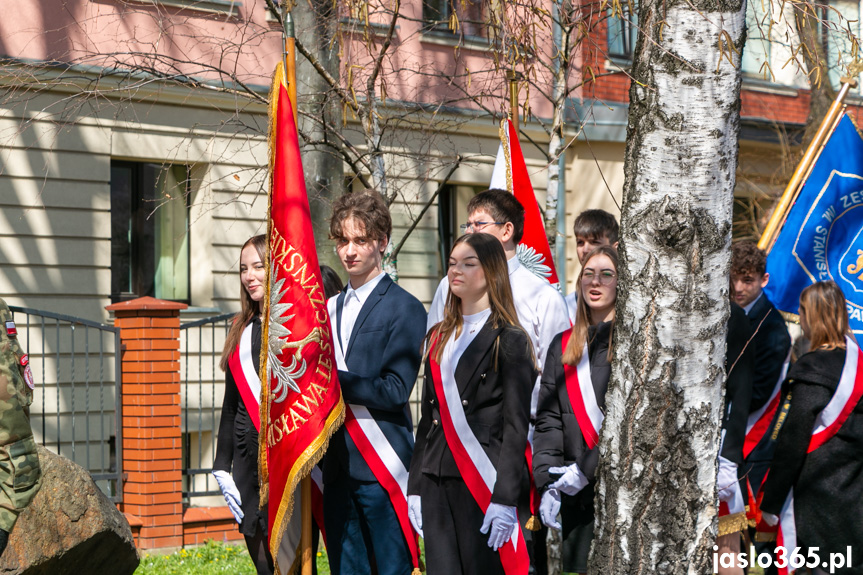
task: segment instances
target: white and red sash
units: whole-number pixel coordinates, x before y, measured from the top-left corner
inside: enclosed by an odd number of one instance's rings
[[[420,554],[417,535],[410,522],[408,514],[407,498],[408,470],[379,426],[366,407],[356,404],[346,403],[345,428],[372,473],[387,493],[393,506],[398,521],[407,543],[415,570],[419,568],[419,560]],[[334,353],[338,369],[347,371],[344,353],[339,337],[334,337]],[[328,302],[332,333],[339,334],[336,324],[337,316],[336,309],[337,301],[334,296]]]
[[[790,350],[771,393],[770,397],[760,409],[750,414],[747,419],[746,433],[744,441],[743,452],[744,459],[748,458],[750,454],[760,442],[767,432],[780,403],[780,391],[790,365]]]
[[[567,392],[572,408],[588,449],[592,449],[598,444],[599,434],[604,417],[596,398],[591,377],[588,349],[586,343],[582,356],[577,366],[564,365],[565,380]],[[565,352],[571,336],[571,329],[563,333],[561,342],[562,352]]]
[[[442,425],[447,443],[466,486],[484,514],[491,503],[491,498],[497,478],[497,471],[485,451],[468,424],[454,375],[455,366],[451,364],[452,338],[444,348],[440,366],[433,358],[438,340],[433,341],[429,354],[429,362]],[[529,569],[529,558],[523,534],[519,522],[514,530],[511,539],[498,550],[506,575],[526,575]]]
[[[833,396],[816,420],[807,453],[811,453],[835,436],[863,396],[863,353],[852,339],[846,336],[846,357],[838,386]],[[794,513],[794,496],[792,487],[780,512],[777,536],[777,545],[784,547],[787,551],[786,556],[790,556],[791,552],[797,547],[796,528]],[[793,568],[787,567],[778,569],[779,575],[786,575],[793,572]]]
[[[259,433],[261,428],[260,409],[261,381],[256,370],[255,358],[252,357],[252,334],[253,322],[250,322],[245,328],[236,349],[229,358],[229,367],[242,400],[253,424]]]

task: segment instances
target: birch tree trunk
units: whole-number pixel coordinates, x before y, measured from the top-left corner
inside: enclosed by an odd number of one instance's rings
[[[729,311],[728,276],[733,197],[737,159],[739,122],[740,56],[743,47],[745,4],[744,0],[642,0],[638,19],[641,32],[633,63],[622,214],[621,261],[612,377],[606,399],[607,413],[602,430],[591,574],[710,574],[717,527],[716,469],[723,391],[726,323]]]

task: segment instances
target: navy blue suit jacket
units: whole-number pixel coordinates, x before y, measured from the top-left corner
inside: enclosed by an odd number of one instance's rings
[[[421,360],[421,348],[427,316],[424,306],[413,296],[392,281],[389,276],[384,276],[362,306],[352,331],[345,354],[348,371],[338,371],[344,402],[365,406],[376,421],[408,470],[414,445],[412,420],[408,403],[417,378]],[[335,481],[340,473],[361,481],[376,481],[346,430],[342,427],[332,436],[324,463],[323,478],[325,483]],[[346,288],[337,297],[336,327],[340,330]]]

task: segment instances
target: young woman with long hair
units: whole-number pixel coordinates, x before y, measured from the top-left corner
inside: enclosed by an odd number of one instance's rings
[[[529,337],[520,326],[513,303],[505,254],[498,238],[487,234],[471,234],[458,238],[450,254],[448,274],[449,290],[442,321],[434,325],[427,335],[422,411],[409,476],[408,493],[409,515],[417,532],[425,534],[426,564],[430,575],[517,573],[526,574],[529,561],[521,527],[529,516],[528,503],[529,476],[525,455],[527,443],[531,391],[536,375],[534,355]]]
[[[543,523],[552,528],[562,530],[563,544],[563,572],[586,573],[590,545],[593,535],[595,472],[599,455],[596,447],[605,406],[605,396],[610,375],[611,345],[617,290],[618,255],[615,247],[604,245],[594,249],[587,255],[578,279],[578,309],[573,327],[555,336],[547,353],[545,368],[542,374],[535,432],[533,465],[535,482],[542,495],[540,513]],[[562,526],[557,519],[558,511],[562,517]]]
[[[851,564],[834,573],[860,573],[863,568],[863,404],[859,401],[863,390],[863,356],[850,334],[846,301],[839,287],[832,281],[816,283],[804,289],[800,296],[799,317],[804,334],[810,341],[810,351],[802,355],[788,371],[782,390],[785,400],[780,412],[787,410],[787,416],[776,424],[776,449],[769,473],[762,488],[763,496],[761,507],[764,519],[770,524],[778,524],[789,558],[795,546],[817,550],[815,554],[825,560],[830,554],[842,555],[851,550]],[[796,545],[791,539],[796,532]]]
[[[240,291],[241,311],[235,316],[224,346],[220,366],[226,373],[225,392],[223,401],[213,473],[246,541],[248,549],[259,575],[271,575],[274,571],[273,561],[268,549],[267,522],[266,509],[259,509],[258,454],[259,407],[261,382],[258,371],[261,346],[261,314],[266,287],[265,267],[266,237],[258,234],[243,244],[240,260]]]

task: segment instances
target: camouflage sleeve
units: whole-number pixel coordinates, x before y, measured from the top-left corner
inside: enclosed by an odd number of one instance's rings
[[[30,425],[28,408],[32,400],[32,382],[27,356],[22,350],[17,337],[17,331],[10,311],[4,301],[0,299],[0,352],[0,529],[11,531],[19,515],[33,499],[41,484],[41,475],[35,442]]]

